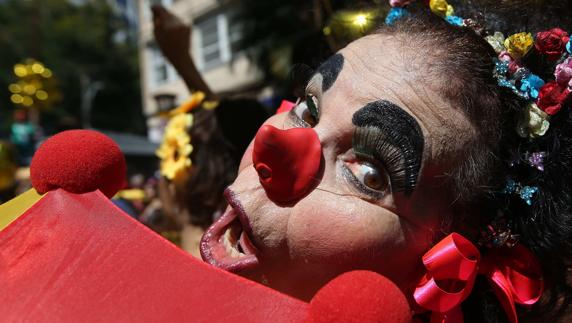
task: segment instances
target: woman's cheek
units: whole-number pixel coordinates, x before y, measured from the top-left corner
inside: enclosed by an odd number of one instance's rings
[[[361,207],[346,203],[349,198],[337,197],[337,201],[333,201],[331,196],[324,196],[321,198],[331,201],[326,207],[316,201],[295,207],[290,217],[288,229],[288,243],[291,256],[304,259],[311,259],[315,261],[340,264],[345,263],[354,263],[363,265],[369,261],[374,262],[373,255],[387,252],[391,253],[403,239],[395,215],[378,207],[373,208],[369,203],[359,201],[365,205]]]

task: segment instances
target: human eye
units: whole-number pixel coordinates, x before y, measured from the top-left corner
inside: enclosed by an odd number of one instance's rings
[[[318,122],[319,118],[318,101],[315,96],[311,94],[307,94],[303,100],[301,99],[298,100],[298,104],[291,110],[291,116],[295,121],[298,126],[303,127],[314,127]]]
[[[343,161],[343,175],[357,190],[371,198],[376,199],[380,199],[390,192],[391,188],[389,175],[383,166],[380,165],[376,162],[364,160],[356,158],[356,159]]]

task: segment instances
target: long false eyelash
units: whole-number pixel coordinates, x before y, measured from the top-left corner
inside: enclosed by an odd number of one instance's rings
[[[414,188],[417,180],[417,175],[414,170],[420,168],[420,159],[415,158],[415,153],[411,152],[407,147],[409,146],[404,136],[393,129],[387,129],[381,130],[376,127],[357,127],[354,132],[353,141],[353,145],[354,153],[359,157],[363,157],[375,160],[381,162],[385,167],[389,174],[393,191],[404,191],[408,194]]]
[[[295,64],[290,71],[288,77],[288,81],[292,90],[293,95],[297,97],[305,97],[306,86],[307,86],[310,80],[315,73],[315,69],[305,64]]]

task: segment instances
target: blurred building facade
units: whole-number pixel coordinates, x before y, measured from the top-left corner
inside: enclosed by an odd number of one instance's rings
[[[140,65],[144,114],[146,114],[149,138],[152,142],[160,142],[166,120],[156,115],[160,112],[186,100],[190,94],[185,85],[174,69],[162,55],[153,37],[152,14],[149,7],[153,4],[162,4],[185,22],[193,25],[191,40],[191,53],[199,70],[213,91],[220,94],[231,94],[258,91],[261,79],[261,75],[245,54],[240,52],[237,45],[241,38],[241,30],[240,22],[232,18],[236,17],[236,2],[232,1],[208,0],[137,0],[139,23],[139,45]]]

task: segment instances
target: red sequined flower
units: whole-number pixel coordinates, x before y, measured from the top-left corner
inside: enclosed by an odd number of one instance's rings
[[[567,87],[560,86],[557,82],[553,81],[545,84],[540,90],[537,105],[541,109],[549,115],[553,115],[557,113],[562,108],[562,104],[566,99],[571,92]]]
[[[537,33],[536,36],[535,47],[538,52],[545,55],[550,60],[554,61],[559,59],[562,54],[565,50],[566,45],[570,38],[567,32],[559,28],[554,28],[547,31]]]

